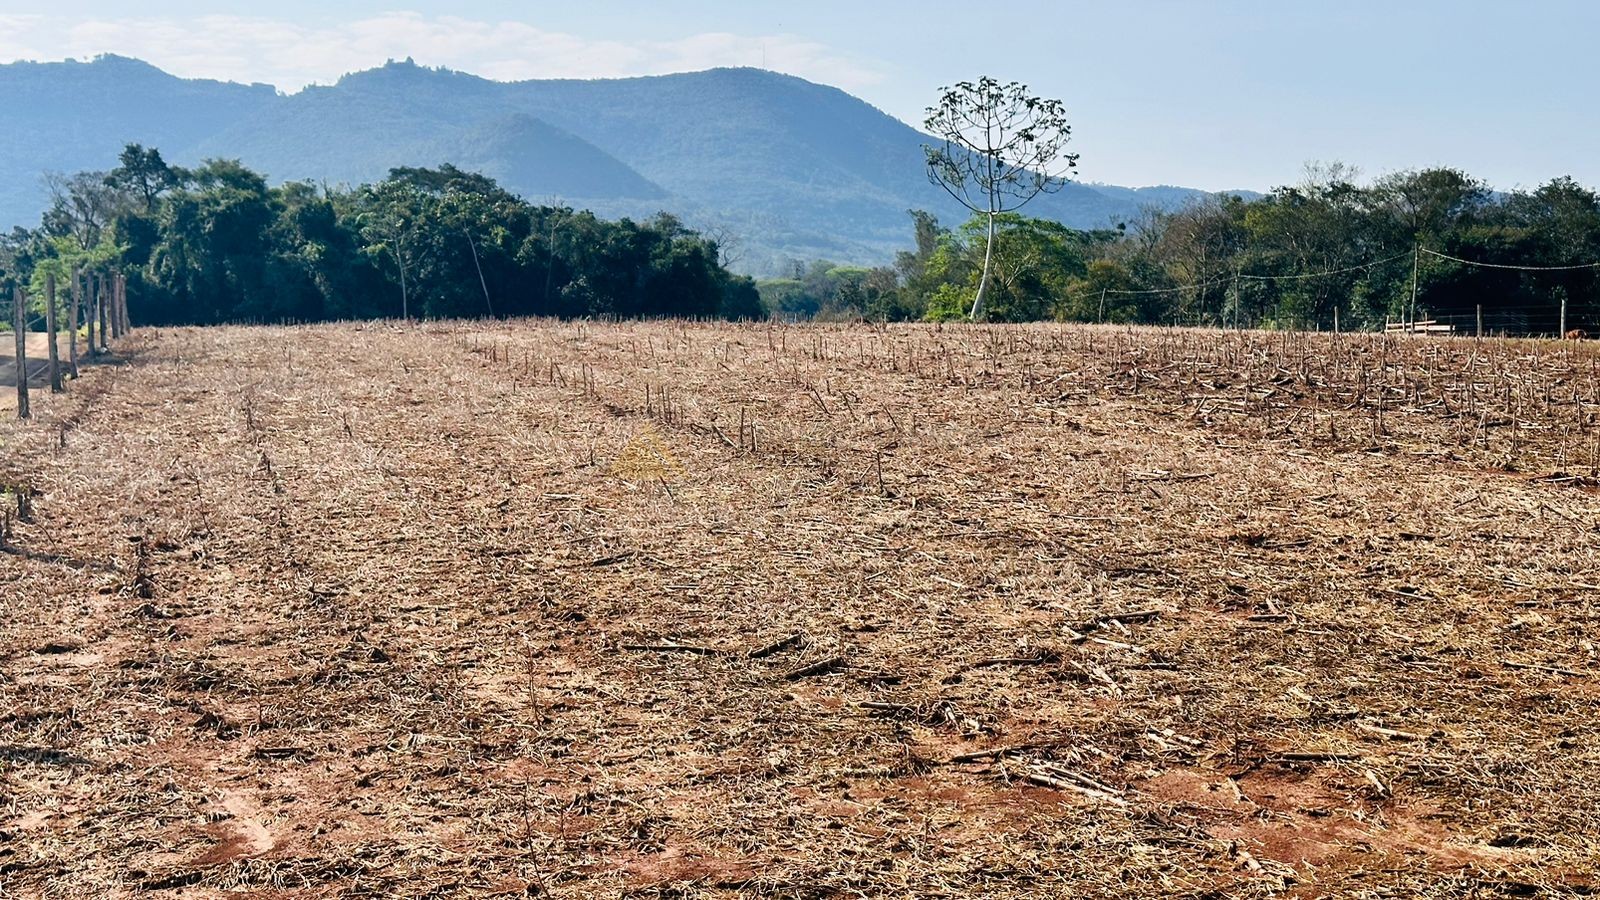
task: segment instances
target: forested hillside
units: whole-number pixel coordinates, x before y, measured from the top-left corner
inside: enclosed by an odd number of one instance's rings
[[[138,60],[106,55],[93,62],[19,63],[0,65],[0,97],[5,97],[5,119],[0,131],[0,226],[35,225],[49,198],[43,175],[112,167],[126,142],[166,148],[191,148],[242,120],[253,119],[281,100],[275,89],[265,85],[245,86],[215,81],[178,79]]]
[[[591,209],[601,216],[644,218],[663,210],[739,241],[739,264],[749,271],[772,272],[795,258],[827,257],[864,264],[887,262],[903,239],[907,209],[929,209],[949,220],[958,210],[924,175],[922,133],[840,90],[753,68],[627,79],[496,82],[461,73],[397,62],[286,96],[270,88],[178,79],[136,60],[105,56],[96,62],[0,65],[0,95],[8,98],[6,128],[0,131],[0,224],[32,224],[48,199],[40,173],[111,168],[126,141],[159,147],[171,163],[193,167],[210,158],[235,158],[276,184],[295,179],[347,187],[381,180],[391,168],[451,165],[495,176],[509,190],[533,201]],[[1182,188],[1131,189],[1087,184],[1070,186],[1032,211],[1075,227],[1098,227],[1135,216],[1144,204],[1173,207],[1203,194]]]
[[[900,251],[892,265],[869,267],[823,259],[792,263],[782,276],[757,283],[727,270],[728,247],[669,214],[611,220],[558,203],[529,203],[484,174],[457,169],[398,167],[380,181],[346,189],[299,181],[277,186],[239,162],[220,158],[191,169],[169,165],[156,149],[129,144],[113,169],[57,179],[57,197],[36,228],[14,230],[0,241],[0,280],[40,288],[45,275],[92,265],[127,275],[130,309],[137,323],[203,323],[409,316],[667,316],[794,319],[953,320],[966,317],[983,264],[986,224],[982,217],[952,227],[927,210],[902,216]],[[1389,320],[1434,319],[1466,331],[1549,334],[1572,327],[1600,332],[1600,195],[1564,176],[1529,190],[1496,193],[1463,172],[1445,168],[1400,172],[1360,185],[1347,169],[1333,166],[1255,200],[1234,196],[1195,202],[1170,213],[1151,209],[1124,226],[1085,230],[1015,213],[1000,217],[986,318],[998,321],[1059,320],[1282,328],[1380,328]]]

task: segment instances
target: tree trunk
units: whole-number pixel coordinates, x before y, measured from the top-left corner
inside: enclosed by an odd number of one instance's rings
[[[475,265],[485,299],[488,314],[492,319],[495,315],[492,303],[475,245],[469,233],[464,231]]]
[[[80,305],[83,299],[83,289],[82,285],[83,273],[76,269],[73,273],[72,298],[68,305],[69,349],[69,368],[71,377],[76,380],[79,376],[78,367],[78,343],[79,313]]]
[[[552,215],[550,222],[547,267],[543,296],[543,307],[541,314],[550,316],[550,297],[552,286],[553,273],[556,257],[554,244],[555,232],[555,221]]]
[[[15,340],[15,348],[17,407],[17,415],[19,419],[27,419],[31,417],[28,389],[28,374],[26,350],[26,317],[24,309],[25,298],[21,288],[13,288],[13,321]]]
[[[400,277],[400,284],[402,295],[402,318],[409,321],[409,311],[408,296],[404,263],[397,243],[395,254]]]
[[[60,393],[64,391],[59,360],[56,285],[53,273],[46,273],[46,299],[45,313],[47,337],[47,348],[50,384],[52,393]]]
[[[996,229],[996,213],[989,212],[985,258],[977,294],[971,312],[971,320],[980,321],[984,313],[983,302],[985,298],[991,271]]]

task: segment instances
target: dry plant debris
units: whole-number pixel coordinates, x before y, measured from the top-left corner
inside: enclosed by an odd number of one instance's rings
[[[1596,648],[1600,358],[1590,346],[1548,343],[1045,326],[964,328],[516,322],[141,331],[64,395],[39,397],[33,422],[0,424],[0,475],[10,503],[0,583],[0,894],[19,897],[715,897],[1540,896],[1600,891],[1600,662]]]

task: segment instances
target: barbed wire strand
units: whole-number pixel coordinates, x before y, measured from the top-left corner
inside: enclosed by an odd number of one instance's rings
[[[1204,282],[1159,289],[1133,290],[1108,289],[1103,292],[1109,296],[1148,295],[1183,292],[1209,288],[1239,280],[1270,282],[1274,281],[1307,280],[1365,270],[1400,260],[1413,253],[1402,253],[1367,263],[1320,272],[1289,275],[1261,275],[1240,273],[1236,276],[1227,276]],[[1600,269],[1600,262],[1563,266],[1523,266],[1475,261],[1449,255],[1420,246],[1417,251],[1439,258],[1471,266],[1508,270],[1543,272]]]
[[[1411,254],[1401,253],[1390,257],[1363,264],[1321,272],[1290,275],[1264,275],[1242,274],[1238,276],[1241,280],[1273,281],[1284,280],[1301,280],[1348,273],[1372,268],[1397,261]]]
[[[1471,266],[1486,268],[1523,271],[1569,271],[1589,269],[1600,269],[1600,262],[1562,266],[1527,266],[1493,263],[1469,260],[1445,254],[1425,248],[1419,248],[1421,252],[1439,258]]]
[[[1402,253],[1383,259],[1348,267],[1320,272],[1289,275],[1261,275],[1241,273],[1235,276],[1226,276],[1206,282],[1160,289],[1134,290],[1105,290],[1106,295],[1142,295],[1170,293],[1207,288],[1240,280],[1264,281],[1301,280],[1324,277],[1369,269],[1399,260],[1412,254]]]

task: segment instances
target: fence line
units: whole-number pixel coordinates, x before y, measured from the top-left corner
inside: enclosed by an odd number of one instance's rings
[[[1592,270],[1600,271],[1600,262],[1585,263],[1561,266],[1525,266],[1470,260],[1446,254],[1418,245],[1413,250],[1370,262],[1317,272],[1286,275],[1262,275],[1239,272],[1205,281],[1165,288],[1129,290],[1103,288],[1101,292],[1101,320],[1104,315],[1105,299],[1110,296],[1147,296],[1199,291],[1226,284],[1237,284],[1241,281],[1269,282],[1307,280],[1367,270],[1399,261],[1408,255],[1414,258],[1412,278],[1412,307],[1410,316],[1402,316],[1401,323],[1415,322],[1415,296],[1418,277],[1414,263],[1422,254],[1474,267],[1532,272],[1554,272]],[[1563,297],[1558,307],[1526,305],[1515,307],[1498,307],[1491,317],[1501,317],[1506,310],[1521,309],[1558,319],[1557,336],[1567,334],[1567,303]],[[1211,316],[1193,316],[1195,322],[1208,322]],[[1219,314],[1216,321],[1226,328],[1226,316]],[[1339,330],[1337,306],[1334,315],[1334,330]],[[1481,324],[1483,315],[1480,305],[1475,317]],[[1485,329],[1480,323],[1475,330],[1481,334]],[[1452,319],[1466,318],[1461,315],[1446,315]]]
[[[78,333],[81,310],[87,331],[89,356],[97,356],[111,352],[111,341],[126,336],[132,329],[131,316],[127,307],[126,276],[119,272],[102,273],[73,270],[67,304],[69,339],[69,352],[64,374],[58,350],[57,286],[52,275],[46,277],[43,318],[47,333],[46,346],[49,384],[53,393],[63,391],[63,374],[74,380],[78,378]],[[14,285],[11,292],[15,352],[14,361],[18,419],[30,419],[32,414],[29,393],[30,366],[27,351],[27,336],[34,319],[27,310],[28,296],[25,287]]]
[[[1435,251],[1423,247],[1419,247],[1420,252],[1439,258],[1476,267],[1509,270],[1536,272],[1571,271],[1577,270],[1594,269],[1600,270],[1600,262],[1560,266],[1527,266],[1484,262],[1464,259]]]

